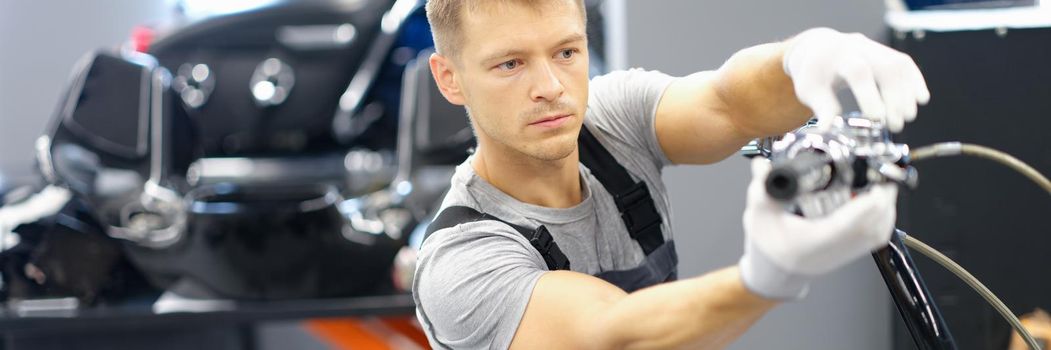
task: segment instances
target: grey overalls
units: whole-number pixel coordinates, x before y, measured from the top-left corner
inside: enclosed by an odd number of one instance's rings
[[[600,272],[594,276],[630,292],[677,278],[677,258],[673,240],[665,242],[661,229],[662,218],[657,211],[652,197],[644,181],[635,182],[628,173],[585,127],[581,129],[579,140],[580,160],[613,197],[629,234],[641,247],[646,256],[638,267],[626,270]],[[455,226],[459,224],[484,220],[495,220],[507,224],[525,237],[544,259],[549,270],[570,270],[570,262],[554,241],[544,225],[534,229],[518,226],[468,207],[452,206],[441,211],[428,227],[425,237],[441,229]]]

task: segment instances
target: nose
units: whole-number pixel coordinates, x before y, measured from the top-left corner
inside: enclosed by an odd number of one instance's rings
[[[550,102],[558,100],[565,90],[563,85],[555,70],[548,64],[535,65],[534,78],[534,82],[530,93],[531,99],[535,102]]]

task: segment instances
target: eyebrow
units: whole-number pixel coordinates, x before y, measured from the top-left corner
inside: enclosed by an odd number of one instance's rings
[[[524,51],[515,49],[508,49],[510,50],[501,51],[495,54],[488,56],[482,60],[483,63],[487,63],[504,57],[511,56],[519,55],[525,52]],[[556,44],[552,47],[557,47],[580,41],[584,41],[586,37],[582,34],[578,33],[572,33],[561,40]]]

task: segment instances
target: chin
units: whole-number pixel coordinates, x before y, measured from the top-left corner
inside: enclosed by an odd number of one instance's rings
[[[575,133],[571,134],[563,134],[541,142],[526,146],[525,153],[532,157],[540,160],[549,161],[561,160],[571,155],[577,147],[577,138]]]

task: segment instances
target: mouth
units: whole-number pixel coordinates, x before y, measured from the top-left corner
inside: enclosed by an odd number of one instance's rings
[[[554,128],[562,125],[572,117],[572,114],[558,114],[544,117],[540,119],[529,124],[531,126],[537,126],[547,128]]]

